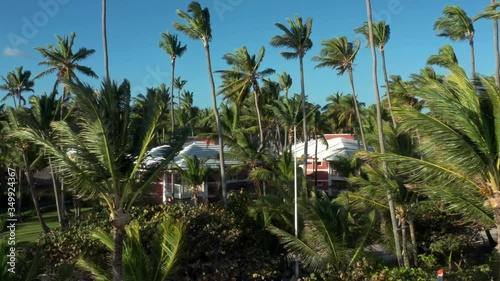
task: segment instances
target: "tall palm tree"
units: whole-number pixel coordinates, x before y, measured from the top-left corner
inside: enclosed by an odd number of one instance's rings
[[[288,73],[284,72],[282,72],[282,73],[278,75],[278,81],[280,85],[280,87],[284,92],[286,97],[288,98],[288,93],[290,88],[291,88],[293,81],[291,77]]]
[[[307,18],[305,22],[303,22],[302,17],[295,15],[295,22],[288,18],[286,19],[290,27],[288,28],[282,24],[275,22],[275,26],[283,32],[283,35],[274,36],[271,40],[270,44],[275,47],[282,47],[289,50],[281,52],[281,55],[286,59],[292,59],[299,58],[301,90],[303,122],[303,140],[306,144],[308,140],[307,122],[306,119],[307,114],[306,109],[306,103],[307,101],[305,93],[304,73],[303,66],[303,59],[307,51],[311,49],[313,45],[313,43],[310,37],[312,30],[312,18]],[[307,169],[307,145],[304,145],[304,181],[303,179],[304,190],[306,189],[307,181],[306,177]]]
[[[500,4],[494,0],[490,0],[490,5],[485,8],[482,12],[473,18],[474,23],[477,19],[487,18],[493,20],[494,46],[494,50],[496,63],[495,72],[495,79],[498,87],[500,88],[500,57],[499,36],[499,32],[498,21],[500,18],[500,12],[496,10],[500,5]]]
[[[187,83],[187,80],[182,80],[180,76],[174,79],[174,88],[172,89],[177,89],[178,91],[178,104],[182,103],[181,102],[181,92],[184,87]]]
[[[51,129],[51,124],[58,119],[57,113],[58,103],[55,96],[55,92],[53,92],[49,95],[44,94],[40,96],[35,95],[30,97],[30,101],[31,107],[28,116],[29,120],[29,125],[32,129],[36,130],[48,140],[53,140],[54,136]],[[54,191],[54,195],[56,203],[56,208],[58,215],[58,219],[61,227],[65,227],[66,221],[62,205],[63,203],[61,193],[61,187],[57,177],[56,172],[52,164],[51,158],[49,155],[48,160],[52,178]]]
[[[177,9],[177,15],[186,22],[186,24],[174,22],[174,28],[184,33],[192,39],[200,39],[205,49],[212,96],[213,109],[216,121],[217,127],[219,147],[220,177],[224,205],[227,206],[227,197],[224,152],[224,144],[222,128],[218,109],[217,105],[215,83],[214,84],[210,52],[210,42],[212,38],[212,32],[210,18],[210,13],[208,8],[201,8],[201,5],[197,2],[193,1],[188,6],[187,13]]]
[[[147,104],[147,114],[139,126],[135,126],[131,117],[131,95],[128,81],[123,82],[119,87],[115,82],[105,81],[103,87],[97,96],[92,86],[72,83],[65,86],[74,93],[79,106],[73,113],[80,128],[79,132],[74,132],[68,123],[64,121],[53,122],[52,128],[57,136],[57,143],[51,142],[38,132],[29,128],[19,132],[17,136],[22,139],[43,147],[52,158],[52,162],[59,172],[64,180],[73,191],[82,196],[102,199],[108,208],[110,221],[113,229],[113,244],[112,273],[114,281],[122,280],[123,269],[122,258],[125,227],[130,220],[127,211],[156,177],[156,173],[163,169],[173,156],[173,152],[158,168],[150,171],[147,175],[141,175],[142,162],[155,137],[155,133],[160,121],[163,110],[164,104],[152,99]]]
[[[294,125],[300,123],[302,116],[300,111],[300,107],[302,103],[301,96],[296,94],[290,98],[285,97],[275,100],[272,108],[272,112],[278,121],[281,126],[283,126],[285,132],[284,141],[284,150],[289,151],[293,142],[293,133]]]
[[[360,47],[360,42],[358,38],[353,42],[348,42],[347,38],[344,36],[322,41],[323,48],[321,49],[320,56],[314,56],[312,59],[319,62],[316,66],[316,68],[321,67],[330,67],[338,70],[337,75],[342,75],[346,72],[348,73],[352,91],[352,95],[354,103],[359,130],[364,149],[367,150],[367,146],[364,134],[362,121],[357,102],[357,98],[355,90],[353,74],[353,66],[355,58]]]
[[[375,22],[373,24],[373,39],[375,46],[378,46],[379,51],[381,55],[382,62],[382,66],[386,90],[387,99],[389,108],[393,108],[390,90],[389,85],[389,78],[387,72],[385,53],[385,47],[388,42],[390,38],[390,26],[383,21]],[[363,35],[369,41],[368,23],[364,22],[363,26],[355,29],[354,31]],[[396,123],[391,110],[391,116],[394,128],[396,127]]]
[[[17,135],[20,131],[31,127],[30,120],[28,116],[28,112],[25,108],[21,107],[16,109],[12,108],[8,108],[7,113],[10,129],[8,133],[8,137],[16,142],[20,149],[25,172],[30,194],[33,202],[34,208],[40,224],[44,233],[48,233],[50,229],[47,225],[42,215],[35,193],[35,185],[33,176],[32,165],[34,161],[30,155],[29,151],[32,147],[31,143],[22,138]]]
[[[264,144],[264,134],[262,124],[259,98],[261,94],[261,90],[259,85],[258,80],[270,75],[276,72],[270,68],[258,71],[265,54],[265,48],[262,46],[257,55],[250,55],[245,46],[236,50],[234,54],[230,53],[225,54],[223,58],[232,69],[230,70],[215,71],[221,73],[221,78],[230,80],[222,86],[221,92],[225,92],[228,96],[231,93],[235,93],[239,96],[247,94],[250,88],[253,88],[253,93],[259,128],[260,147],[262,148]],[[240,97],[236,98],[241,102],[245,99],[244,97]],[[235,105],[240,107],[242,103]]]
[[[407,107],[395,109],[395,115],[401,122],[401,129],[420,135],[418,151],[422,154],[423,158],[414,158],[388,153],[380,156],[381,159],[392,162],[397,165],[399,173],[409,176],[409,183],[425,185],[416,190],[429,194],[434,198],[445,201],[450,209],[461,214],[461,220],[489,227],[495,226],[500,231],[500,164],[499,152],[500,132],[497,120],[500,113],[500,91],[494,82],[479,76],[479,85],[474,81],[469,80],[463,70],[454,72],[444,80],[427,79],[416,94],[425,101],[428,112],[423,112]],[[500,245],[497,249],[500,253]]]
[[[384,214],[388,208],[387,190],[392,192],[399,225],[401,229],[401,234],[404,266],[410,266],[410,252],[412,255],[413,261],[416,265],[418,261],[416,247],[417,247],[414,216],[418,202],[417,193],[411,190],[405,183],[407,178],[398,174],[397,166],[385,163],[386,170],[380,161],[364,161],[364,165],[361,168],[363,172],[363,176],[351,176],[348,182],[360,188],[356,190],[356,197],[365,203],[378,207],[382,206]],[[384,133],[387,143],[387,151],[398,155],[402,155],[414,158],[419,157],[415,148],[416,143],[412,135],[405,132],[399,132],[398,129],[387,125],[384,129]],[[407,229],[409,226],[412,249],[408,248]],[[362,158],[362,154],[368,152],[361,152],[356,155]]]
[[[358,102],[354,102],[354,98],[349,94],[345,95],[342,93],[337,92],[337,93],[330,95],[326,98],[327,104],[323,108],[325,115],[329,120],[333,130],[340,133],[344,133],[357,134],[356,125],[354,125],[357,114],[356,113],[356,105],[360,109],[364,107],[365,103],[357,101]]]
[[[109,73],[108,49],[107,38],[107,21],[106,23],[107,15],[107,2],[106,0],[102,0],[102,33],[103,41],[104,61],[104,76],[106,80],[110,80]]]
[[[8,72],[6,77],[2,76],[1,78],[5,84],[0,85],[0,89],[9,92],[2,99],[1,101],[5,101],[8,97],[12,97],[14,104],[14,108],[17,108],[16,99],[20,107],[22,102],[26,103],[24,97],[22,96],[23,92],[33,92],[34,80],[30,79],[31,75],[31,71],[23,71],[23,66],[15,67],[15,71]]]
[[[469,42],[471,57],[471,63],[472,79],[475,75],[475,62],[474,41],[474,37],[475,33],[473,25],[473,20],[467,16],[466,12],[462,8],[458,6],[446,6],[443,10],[444,16],[437,19],[434,25],[434,30],[439,31],[438,36],[447,37],[453,41],[463,41],[467,40]]]
[[[190,127],[191,136],[194,136],[194,124],[197,116],[200,110],[197,106],[194,106],[194,93],[189,91],[184,90],[181,96],[181,102],[179,105],[178,122],[181,127]]]
[[[377,127],[380,150],[383,154],[385,151],[384,136],[383,129],[382,110],[381,106],[378,82],[377,71],[377,59],[374,40],[373,24],[372,15],[371,0],[366,0],[367,16],[368,30],[369,38],[369,42],[372,55],[372,76],[376,102],[377,123]],[[400,244],[399,233],[397,227],[397,223],[395,214],[395,210],[391,192],[387,192],[388,199],[392,225],[395,244],[396,254],[398,261],[399,265],[402,265],[402,256]]]
[[[170,56],[171,64],[171,84],[172,94],[170,100],[170,105],[172,128],[172,133],[175,129],[174,106],[174,97],[173,93],[174,85],[175,66],[176,58],[180,57],[184,54],[187,49],[186,45],[182,46],[181,42],[178,39],[178,35],[173,35],[168,32],[166,33],[161,33],[162,40],[159,44],[160,48],[164,49],[166,53]]]
[[[57,42],[57,46],[50,44],[48,44],[47,48],[39,47],[34,47],[46,59],[38,64],[48,66],[48,68],[40,73],[35,78],[41,77],[51,73],[56,72],[57,77],[54,86],[54,92],[60,83],[65,80],[78,82],[80,81],[77,75],[77,71],[87,76],[95,78],[98,77],[93,70],[89,67],[79,64],[81,61],[86,59],[96,51],[92,49],[81,48],[75,53],[73,53],[73,46],[76,35],[73,31],[67,38],[66,36],[62,38],[58,35],[56,35]],[[67,88],[63,87],[63,92],[61,96],[60,111],[62,120],[63,114],[63,104],[66,98],[69,93]]]

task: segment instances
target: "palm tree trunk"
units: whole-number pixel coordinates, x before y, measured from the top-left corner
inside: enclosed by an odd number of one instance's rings
[[[217,105],[215,85],[213,77],[212,67],[211,65],[210,48],[208,42],[204,42],[205,51],[207,60],[210,83],[211,87],[213,108],[217,126],[219,147],[220,174],[221,185],[224,207],[227,208],[227,196],[226,179],[225,171],[224,148],[224,144],[222,126],[218,109]]]
[[[65,219],[64,214],[61,207],[62,204],[60,196],[61,194],[61,188],[58,181],[56,177],[55,171],[52,164],[50,155],[48,159],[49,161],[49,166],[53,183],[54,193],[56,203],[56,207],[58,216],[58,220],[60,224],[61,227],[64,227],[65,223]]]
[[[401,229],[402,249],[402,253],[405,267],[410,267],[410,262],[408,250],[407,236],[406,229],[406,222],[403,218],[403,220],[401,220]]]
[[[254,97],[255,105],[257,116],[259,128],[259,138],[260,140],[259,151],[263,148],[264,142],[264,136],[262,124],[260,108],[258,97],[260,93],[260,90],[257,84],[251,83],[253,84],[254,92]]]
[[[385,153],[384,136],[383,131],[382,116],[380,98],[377,75],[377,60],[375,47],[373,37],[373,26],[371,4],[371,0],[366,0],[368,23],[369,40],[372,56],[372,75],[373,83],[376,99],[377,120],[380,151],[381,153]],[[396,254],[399,266],[403,265],[400,243],[399,233],[398,233],[394,202],[392,196],[390,189],[387,194],[393,232],[394,237]],[[385,163],[383,163],[384,167],[385,171],[387,168]]]
[[[495,72],[495,78],[497,86],[498,87],[500,88],[500,57],[499,36],[499,32],[498,21],[495,17],[493,20],[494,36],[494,40],[495,60],[496,65]],[[496,1],[494,0],[489,1],[493,5]]]
[[[303,163],[304,167],[303,172],[304,176],[303,181],[303,190],[305,198],[308,196],[307,191],[307,171],[308,149],[308,140],[307,121],[306,102],[305,89],[304,80],[303,59],[303,55],[300,55],[299,58],[300,70],[301,94],[302,102],[301,107],[302,105],[303,120],[302,118],[303,126],[303,133],[304,151],[303,158],[304,156]]]
[[[171,61],[171,66],[172,70],[171,71],[172,75],[171,80],[171,93],[170,104],[171,116],[171,120],[172,132],[174,132],[175,128],[174,109],[174,83],[175,65],[175,58],[172,58]]]
[[[392,102],[390,90],[389,86],[389,82],[386,65],[385,51],[384,47],[381,47],[380,50],[381,55],[383,72],[386,90],[387,99],[392,122],[395,129],[397,125],[396,122],[394,115],[392,111]]]
[[[27,178],[28,183],[30,192],[38,219],[43,231],[46,235],[50,230],[46,224],[40,210],[36,196],[34,190],[34,186],[33,177],[27,155],[27,153],[24,149],[22,153],[23,155],[23,159],[26,170]]]
[[[122,281],[123,269],[122,259],[123,249],[123,243],[125,232],[124,226],[118,228],[114,228],[113,239],[113,250],[112,273],[112,280],[115,281]]]
[[[363,147],[366,152],[367,148],[367,145],[365,139],[363,125],[360,113],[359,106],[357,100],[357,95],[356,95],[354,83],[352,69],[349,69],[348,72],[350,82],[352,90],[353,95],[353,100],[355,108],[356,116],[358,125],[360,132],[361,138],[363,143]]]
[[[285,131],[284,138],[284,149],[288,149],[288,145],[287,147],[289,135],[288,131],[288,127],[286,126],[284,126]]]
[[[413,248],[412,250],[413,262],[415,267],[418,267],[418,253],[417,242],[416,237],[414,220],[413,215],[409,218],[408,217],[408,222],[410,233],[410,237]]]
[[[106,82],[110,80],[109,73],[108,53],[107,36],[107,25],[106,21],[107,11],[107,2],[106,0],[102,0],[102,30],[103,42],[104,62],[104,69]]]
[[[472,75],[471,79],[475,79],[475,73],[476,75],[475,68],[475,58],[474,43],[473,38],[470,38],[469,41],[471,56]]]
[[[260,152],[264,147],[264,135],[262,123],[262,119],[261,115],[259,102],[258,98],[260,94],[260,89],[256,83],[251,83],[253,84],[254,92],[254,99],[257,116],[259,128],[259,139],[260,143],[257,151]],[[266,185],[265,181],[262,181],[263,191],[263,195],[266,196]]]
[[[13,98],[14,108],[17,109],[16,96],[14,95],[11,97]]]

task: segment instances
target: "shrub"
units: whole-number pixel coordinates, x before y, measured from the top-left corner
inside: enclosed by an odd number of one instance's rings
[[[272,280],[278,276],[284,263],[284,255],[273,255],[259,247],[256,223],[246,215],[246,207],[250,200],[245,194],[238,193],[231,196],[229,202],[230,209],[226,210],[219,204],[202,204],[198,206],[192,206],[188,204],[176,204],[134,207],[130,209],[129,213],[133,219],[138,221],[146,253],[151,255],[151,247],[149,243],[155,235],[158,224],[164,217],[169,216],[178,221],[182,221],[186,227],[184,242],[184,250],[181,258],[179,272],[184,276],[182,280]],[[92,238],[92,234],[99,228],[111,234],[111,228],[106,211],[84,213],[79,221],[72,221],[66,230],[55,229],[39,239],[32,249],[39,248],[44,258],[43,272],[52,275],[58,275],[61,268],[67,264],[74,265],[80,256],[96,264],[106,264],[110,259],[110,252],[103,244]],[[75,274],[83,275],[78,270]]]

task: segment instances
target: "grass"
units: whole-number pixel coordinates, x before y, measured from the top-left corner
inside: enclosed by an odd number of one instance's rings
[[[43,231],[38,220],[38,218],[35,214],[33,217],[25,218],[23,222],[16,225],[16,236],[17,244],[22,246],[22,245],[34,242],[41,236],[43,235]],[[51,211],[53,212],[43,213],[42,215],[47,225],[50,229],[59,228],[59,224],[58,220],[57,211]]]
[[[16,223],[16,246],[22,247],[34,242],[43,235],[43,231],[41,226],[36,215],[30,217],[25,217],[21,223]],[[49,211],[51,212],[42,213],[45,222],[50,229],[55,229],[60,227],[58,220],[57,211]],[[2,238],[9,233],[6,231],[0,233],[0,238]],[[92,208],[82,208],[82,213],[89,210]]]

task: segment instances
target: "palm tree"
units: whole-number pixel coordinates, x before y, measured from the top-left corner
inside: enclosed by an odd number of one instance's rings
[[[285,132],[284,141],[284,150],[289,151],[293,142],[293,129],[295,124],[299,124],[301,122],[302,116],[300,112],[300,107],[302,103],[301,96],[297,94],[288,99],[286,96],[280,98],[275,101],[272,107],[272,112],[278,121],[281,126],[283,126]]]
[[[262,146],[256,141],[252,139],[252,135],[247,131],[239,129],[234,130],[234,139],[232,142],[228,143],[231,147],[231,151],[228,153],[228,157],[238,160],[242,163],[241,164],[232,166],[233,172],[248,171],[250,173],[257,168],[262,167],[269,162],[269,153],[268,149],[262,149]],[[260,190],[260,184],[262,184],[262,195],[265,196],[267,195],[266,185],[266,181],[254,181],[254,183]],[[260,194],[260,191],[257,192]]]
[[[55,92],[53,92],[49,95],[36,96],[36,95],[30,97],[30,101],[31,107],[27,116],[29,120],[29,125],[31,129],[36,130],[47,139],[53,141],[54,136],[51,129],[51,123],[57,120],[57,109],[59,106],[55,96]],[[58,219],[61,227],[64,227],[66,223],[62,205],[63,204],[60,184],[57,178],[56,172],[52,164],[51,158],[49,155],[48,160],[51,173],[54,191],[54,195],[56,203],[56,208],[58,215]]]
[[[455,53],[453,48],[449,45],[445,45],[439,49],[439,51],[438,55],[432,55],[428,58],[427,63],[427,64],[432,65],[437,65],[441,67],[448,68],[448,69],[454,67],[458,66],[458,60]]]
[[[493,20],[494,41],[495,61],[496,61],[495,74],[495,79],[498,87],[500,88],[500,55],[499,38],[498,21],[500,18],[500,13],[496,10],[500,5],[500,3],[498,3],[494,0],[490,0],[490,5],[485,8],[484,11],[479,14],[473,18],[474,23],[477,19],[486,18]]]
[[[170,100],[170,105],[172,128],[172,133],[175,129],[174,106],[174,97],[173,93],[174,85],[175,63],[177,57],[181,57],[187,49],[186,45],[182,46],[181,42],[178,39],[178,35],[173,35],[168,32],[166,33],[161,33],[162,40],[159,44],[160,48],[164,49],[166,53],[170,56],[172,70],[171,71],[171,84],[172,94]]]
[[[278,75],[278,81],[282,90],[284,91],[286,97],[288,98],[288,93],[290,88],[291,88],[293,81],[290,75],[285,72],[282,72],[282,73]]]
[[[107,34],[107,25],[106,21],[107,13],[107,2],[106,0],[102,0],[102,31],[103,41],[104,61],[104,75],[106,80],[110,80],[109,73],[108,53]]]
[[[183,89],[187,82],[187,80],[182,80],[180,76],[174,79],[174,88],[172,89],[177,89],[178,91],[178,104],[182,103],[181,102],[181,90]]]
[[[360,47],[360,41],[356,38],[354,42],[348,42],[347,38],[345,36],[339,37],[328,40],[322,41],[323,48],[321,50],[320,56],[314,56],[312,59],[319,62],[316,66],[316,68],[321,67],[330,67],[338,70],[337,75],[343,75],[346,71],[348,73],[352,91],[352,95],[354,103],[359,130],[364,149],[367,150],[367,146],[363,130],[363,125],[357,102],[357,97],[355,91],[353,72],[353,64],[357,53]]]
[[[293,193],[294,171],[295,169],[293,156],[291,150],[285,150],[280,156],[278,160],[268,164],[270,165],[256,167],[249,172],[249,179],[255,182],[259,182],[263,181],[268,182],[270,186],[275,188],[278,192],[279,202],[284,200],[292,202],[293,198]]]
[[[378,46],[382,61],[382,67],[384,76],[386,91],[387,99],[389,108],[393,108],[390,90],[389,85],[389,78],[387,72],[385,53],[385,47],[388,42],[390,38],[390,26],[383,21],[375,22],[373,24],[373,41],[376,47]],[[364,22],[363,26],[355,29],[354,31],[363,35],[369,41],[368,23]],[[391,116],[394,128],[396,127],[396,123],[391,110]]]
[[[330,95],[326,98],[327,104],[323,108],[325,115],[329,120],[333,130],[340,133],[345,133],[356,134],[359,132],[355,129],[358,127],[354,125],[357,114],[356,113],[356,105],[360,109],[364,107],[365,103],[357,101],[355,102],[353,97],[349,94],[345,95],[342,93],[337,92],[334,94]]]
[[[34,48],[39,51],[42,56],[46,59],[38,64],[41,65],[45,65],[49,67],[34,78],[41,77],[51,73],[56,72],[57,76],[54,86],[54,91],[56,91],[57,87],[61,82],[66,80],[80,82],[75,72],[79,72],[87,76],[95,78],[98,77],[90,67],[80,65],[79,62],[86,59],[96,51],[92,49],[81,48],[75,53],[73,53],[73,46],[76,35],[73,31],[69,37],[62,38],[58,35],[56,35],[57,42],[57,46],[50,44],[48,44],[47,48],[39,47]],[[66,98],[69,93],[67,88],[64,87],[60,105],[61,120],[63,117],[63,104]]]
[[[113,230],[113,245],[112,274],[115,281],[122,280],[123,266],[122,262],[123,242],[125,231],[125,227],[130,220],[127,211],[156,177],[158,171],[164,168],[173,155],[169,157],[160,165],[146,175],[140,175],[142,162],[155,137],[155,133],[161,118],[164,104],[150,98],[147,107],[146,114],[139,126],[134,126],[130,105],[131,95],[128,81],[123,82],[119,87],[115,82],[105,81],[97,96],[92,86],[72,83],[65,86],[75,94],[76,102],[79,106],[73,113],[80,128],[78,132],[74,132],[66,121],[58,121],[53,123],[52,127],[54,134],[58,136],[56,143],[51,142],[37,131],[29,128],[17,133],[17,137],[43,147],[52,158],[52,162],[64,180],[73,191],[80,195],[85,197],[102,199],[108,208],[110,220]]]
[[[41,212],[35,193],[35,185],[33,177],[32,165],[33,161],[30,156],[29,151],[32,147],[31,143],[19,137],[17,134],[21,131],[30,127],[30,121],[27,110],[21,107],[16,109],[12,108],[8,108],[7,113],[10,129],[8,133],[9,138],[17,142],[17,144],[20,149],[25,172],[31,197],[33,202],[34,208],[40,224],[44,233],[48,233],[50,229],[46,224]],[[18,208],[21,206],[17,206]]]
[[[461,214],[461,220],[488,227],[495,226],[500,231],[500,189],[499,185],[500,171],[499,145],[500,139],[498,125],[496,121],[500,111],[500,91],[494,82],[479,76],[479,82],[470,82],[463,70],[454,72],[444,80],[427,79],[416,94],[425,101],[429,111],[425,113],[409,107],[395,109],[395,116],[401,121],[401,129],[420,135],[418,151],[423,155],[421,159],[386,153],[379,158],[391,162],[398,166],[398,171],[403,175],[409,176],[409,183],[424,185],[418,189],[436,199],[445,201],[450,209]]]
[[[408,185],[406,185],[406,178],[398,174],[398,167],[389,163],[385,163],[387,168],[384,171],[384,165],[378,161],[364,161],[364,165],[361,168],[363,172],[363,176],[352,176],[347,180],[355,186],[359,187],[354,196],[362,201],[377,208],[382,206],[384,213],[388,208],[388,203],[387,192],[390,191],[394,196],[395,208],[401,232],[404,266],[410,266],[410,257],[409,253],[412,253],[412,257],[415,264],[417,264],[418,260],[416,248],[417,247],[414,216],[418,202],[417,193],[409,189]],[[399,132],[398,129],[387,125],[384,129],[384,133],[387,143],[387,151],[396,154],[415,158],[420,156],[416,152],[415,146],[416,142],[409,133]],[[411,250],[408,246],[407,231],[407,223],[409,228],[411,241],[413,246]],[[363,159],[363,151],[356,155]]]
[[[366,6],[367,10],[369,42],[372,55],[372,76],[374,89],[376,100],[377,126],[379,143],[381,152],[384,153],[385,149],[383,128],[382,111],[379,90],[377,74],[377,59],[375,47],[374,38],[372,15],[371,0],[366,0]],[[387,192],[388,199],[394,238],[395,242],[396,254],[398,260],[398,264],[402,266],[402,258],[399,235],[397,228],[397,224],[396,220],[394,204],[391,192]]]
[[[181,222],[174,222],[174,218],[168,217],[165,220],[159,223],[155,237],[151,242],[153,254],[149,256],[144,249],[143,244],[143,238],[139,224],[136,220],[126,227],[126,235],[124,241],[124,248],[123,259],[124,269],[123,280],[129,281],[142,280],[161,281],[172,280],[175,276],[180,259],[181,253],[183,246],[183,237],[185,233],[185,225]],[[110,280],[110,274],[101,265],[97,265],[82,258],[80,258],[77,263],[79,267],[90,272],[96,280]],[[114,251],[113,238],[106,232],[99,230],[92,236],[105,245],[112,251]]]
[[[181,102],[179,106],[178,122],[180,126],[185,127],[189,127],[191,132],[191,136],[194,136],[194,123],[198,114],[200,110],[197,106],[194,106],[194,93],[189,91],[184,90],[181,96]]]
[[[253,93],[259,128],[260,146],[262,148],[264,144],[264,134],[262,124],[259,97],[261,94],[261,90],[259,86],[258,80],[270,75],[275,72],[273,69],[269,68],[259,71],[260,65],[264,57],[265,49],[263,46],[259,51],[257,57],[254,55],[250,56],[245,46],[236,50],[234,54],[230,53],[224,54],[223,59],[233,68],[230,70],[215,71],[221,73],[222,78],[227,81],[220,90],[228,95],[235,94],[237,95],[236,100],[240,101],[235,105],[239,108],[250,88],[253,88]]]
[[[199,159],[195,154],[192,158],[186,155],[182,155],[183,165],[185,167],[177,166],[176,169],[180,174],[184,182],[186,182],[191,188],[192,199],[195,205],[198,205],[198,187],[206,182],[206,178],[208,171],[208,166],[205,165],[205,162],[209,159]]]
[[[212,33],[210,19],[210,13],[207,7],[202,9],[198,2],[193,1],[188,6],[187,13],[177,9],[177,14],[181,19],[185,20],[187,24],[178,23],[174,23],[174,28],[184,33],[192,39],[197,39],[201,40],[204,47],[206,56],[212,96],[213,109],[216,121],[217,127],[219,147],[220,177],[224,205],[227,206],[227,197],[224,152],[224,145],[222,128],[217,105],[215,84],[213,77],[210,53],[210,42],[212,38]]]
[[[268,230],[272,233],[278,236],[281,243],[288,252],[293,255],[298,257],[304,267],[312,272],[322,274],[326,272],[328,267],[332,267],[333,274],[346,269],[361,257],[365,246],[375,225],[375,219],[374,212],[369,212],[367,216],[354,222],[349,222],[349,218],[352,218],[350,212],[343,205],[329,199],[325,196],[319,198],[314,195],[309,199],[301,202],[302,218],[303,229],[298,238],[285,230],[272,225],[268,226]]]
[[[474,41],[474,37],[475,33],[473,25],[473,20],[467,16],[466,12],[462,8],[458,6],[446,6],[443,10],[444,16],[437,19],[434,25],[434,30],[439,31],[438,36],[447,37],[453,41],[463,41],[468,40],[470,48],[471,55],[472,73],[472,79],[475,75],[475,62]]]
[[[417,99],[413,96],[415,92],[416,88],[416,83],[409,81],[404,81],[400,75],[391,75],[390,78],[389,85],[393,98],[393,104],[395,107],[408,106],[413,107],[419,110],[421,109],[423,105],[422,102]]]
[[[278,23],[274,23],[276,27],[285,34],[274,36],[271,40],[270,44],[275,47],[283,47],[289,50],[281,52],[281,55],[286,59],[293,59],[298,58],[299,60],[300,73],[301,91],[303,122],[303,133],[304,143],[307,143],[308,139],[307,123],[306,118],[307,114],[306,109],[306,103],[307,101],[305,93],[303,63],[303,59],[307,51],[312,48],[313,43],[310,37],[312,30],[312,18],[307,18],[304,24],[302,18],[295,14],[295,22],[288,18],[287,19],[290,28],[288,28],[282,24]],[[307,145],[304,145],[304,167],[307,167]],[[306,177],[307,169],[304,169],[303,189],[306,190],[307,181]]]
[[[14,104],[14,108],[17,108],[16,99],[18,100],[20,107],[22,102],[26,103],[22,93],[25,92],[33,92],[34,81],[30,79],[31,71],[23,71],[23,66],[15,67],[15,71],[8,72],[6,77],[3,76],[1,77],[4,83],[5,84],[0,85],[0,89],[8,92],[1,101],[5,101],[9,96],[12,97]]]

